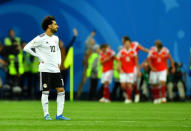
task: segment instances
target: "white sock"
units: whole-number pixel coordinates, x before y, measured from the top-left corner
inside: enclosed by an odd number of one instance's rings
[[[42,92],[41,101],[43,109],[44,115],[45,117],[48,113],[49,115],[48,106],[48,101],[49,91],[44,91]]]
[[[57,116],[62,115],[64,107],[65,99],[65,92],[59,92],[57,95]]]

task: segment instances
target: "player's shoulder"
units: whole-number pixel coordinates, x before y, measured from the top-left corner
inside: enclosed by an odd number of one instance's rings
[[[57,35],[55,35],[51,36],[55,39],[59,39]]]
[[[107,49],[108,52],[112,52],[113,51],[110,47],[108,48]]]
[[[130,53],[135,55],[136,57],[137,53],[135,50],[131,49],[130,48]]]
[[[135,46],[138,46],[139,44],[139,42],[137,41],[133,41],[131,44]]]
[[[36,42],[40,41],[42,38],[41,36],[42,34],[38,35],[32,39],[34,40],[32,41]]]
[[[151,56],[151,55],[156,53],[157,52],[157,48],[154,46],[150,48],[149,52],[149,56]]]
[[[169,49],[166,47],[161,48],[166,51]]]
[[[107,51],[109,54],[112,54],[116,52],[110,48],[108,48]]]
[[[150,48],[150,51],[157,51],[157,48],[154,46]]]
[[[170,50],[166,47],[164,47],[163,46],[162,51],[168,53],[169,51]]]
[[[120,53],[122,53],[126,51],[127,50],[123,47],[119,52]]]
[[[44,34],[46,33],[41,33],[43,34],[38,35],[33,39],[37,40],[41,40],[44,39],[46,35]]]
[[[41,37],[39,38],[45,37],[45,33],[43,33],[37,36]]]

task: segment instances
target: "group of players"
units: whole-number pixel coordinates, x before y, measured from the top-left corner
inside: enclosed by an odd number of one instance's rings
[[[150,69],[150,73],[149,82],[151,85],[152,94],[153,98],[153,102],[154,104],[165,103],[167,102],[166,95],[166,83],[167,77],[168,61],[169,59],[172,67],[172,73],[175,72],[175,68],[173,60],[167,48],[163,46],[162,42],[160,40],[156,40],[154,46],[149,50],[140,45],[138,42],[132,42],[128,36],[124,36],[122,39],[123,47],[115,56],[115,52],[106,44],[101,45],[100,50],[101,48],[100,57],[100,61],[102,65],[102,75],[101,82],[102,82],[104,86],[103,91],[103,97],[98,101],[103,102],[110,102],[110,98],[109,83],[110,85],[112,81],[113,71],[113,61],[117,59],[117,70],[119,71],[120,75],[120,83],[125,95],[125,103],[132,103],[132,94],[133,88],[135,91],[135,102],[139,102],[139,94],[136,94],[138,91],[136,83],[138,74],[139,75],[141,75],[140,70],[140,68],[138,62],[138,51],[142,51],[148,53],[148,57],[145,61],[149,64]]]
[[[131,42],[130,38],[126,36],[122,37],[123,48],[119,52],[116,58],[114,51],[107,45],[102,45],[101,47],[100,60],[103,68],[102,78],[102,82],[104,85],[103,98],[100,99],[101,102],[110,102],[109,85],[112,81],[113,67],[113,61],[115,58],[118,62],[118,69],[120,73],[120,80],[122,88],[126,94],[125,103],[132,103],[131,96],[133,87],[136,87],[136,78],[140,71],[138,64],[138,58],[137,54],[139,50],[149,53],[147,60],[149,64],[151,69],[150,76],[150,82],[152,85],[152,90],[154,101],[154,103],[160,103],[162,97],[162,102],[166,103],[166,88],[165,84],[167,73],[167,59],[170,59],[172,67],[172,72],[175,72],[174,63],[171,57],[167,48],[163,47],[162,43],[159,40],[155,41],[155,46],[148,50],[141,46],[136,42]],[[69,120],[71,119],[63,116],[63,112],[65,100],[65,95],[64,84],[62,76],[60,72],[61,64],[61,55],[59,45],[59,41],[58,37],[53,34],[57,32],[58,26],[54,17],[52,16],[48,16],[43,19],[42,24],[43,34],[39,35],[32,40],[24,47],[24,51],[25,51],[38,58],[40,62],[39,66],[40,78],[40,86],[42,93],[41,99],[44,115],[44,120],[52,120],[49,113],[49,109],[48,98],[50,89],[56,89],[57,93],[57,109],[56,120]]]

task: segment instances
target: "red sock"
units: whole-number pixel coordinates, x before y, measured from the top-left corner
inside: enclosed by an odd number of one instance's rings
[[[159,93],[161,93],[161,89],[159,87],[155,88],[158,90],[156,90],[157,94],[156,97],[157,95],[157,99],[161,98],[161,94]]]
[[[161,89],[162,98],[166,98],[166,86],[162,86]]]
[[[104,98],[110,99],[110,95],[109,88],[108,86],[104,86],[103,95]]]
[[[135,95],[138,95],[139,94],[139,90],[138,89],[137,84],[134,84],[133,86],[135,91]]]
[[[157,100],[157,88],[155,87],[150,88],[152,89],[152,93],[154,101],[156,98]]]
[[[129,88],[129,86],[126,90],[126,94],[128,99],[131,99],[132,92],[132,88]]]

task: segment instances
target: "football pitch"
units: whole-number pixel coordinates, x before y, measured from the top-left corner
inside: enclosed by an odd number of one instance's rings
[[[59,121],[55,120],[56,110],[56,102],[54,101],[49,102],[49,108],[50,114],[53,119],[52,121],[45,121],[43,117],[42,109],[40,101],[0,101],[0,131],[191,131],[191,102],[181,103],[170,103],[157,105],[147,102],[148,103],[129,104],[125,104],[121,102],[103,103],[83,101],[71,102],[68,101],[65,103],[64,116],[69,117],[73,120],[69,121]]]

